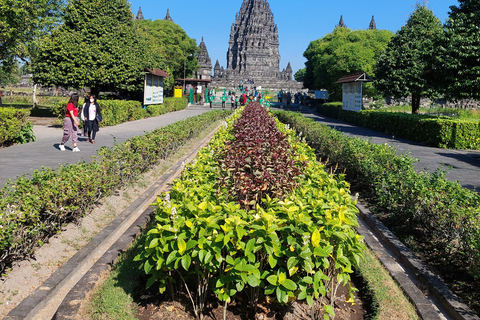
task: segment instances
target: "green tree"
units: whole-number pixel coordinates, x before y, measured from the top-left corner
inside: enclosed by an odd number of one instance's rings
[[[449,18],[445,26],[445,31],[440,43],[436,64],[437,70],[440,74],[439,83],[448,98],[453,99],[471,98],[480,99],[480,57],[479,53],[480,43],[480,2],[477,0],[459,0],[459,6],[450,6]]]
[[[433,97],[436,93],[435,86],[429,78],[428,74],[432,71],[434,56],[437,50],[436,46],[443,31],[443,26],[439,19],[424,5],[418,5],[416,9],[410,16],[405,26],[401,28],[389,43],[386,50],[379,59],[377,65],[375,86],[386,95],[391,95],[397,98],[403,98],[412,95],[412,113],[417,113],[420,106],[420,100],[422,96],[426,96]]]
[[[136,23],[140,32],[148,45],[147,49],[149,53],[151,64],[161,63],[157,68],[162,68],[162,66],[167,69],[172,77],[171,81],[175,78],[179,79],[184,77],[184,67],[187,77],[192,75],[192,73],[198,69],[198,62],[196,58],[199,49],[194,39],[190,38],[184,30],[178,25],[171,21],[159,20],[152,21],[150,20],[138,20]]]
[[[311,42],[303,56],[307,59],[304,86],[313,89],[327,89],[331,100],[340,100],[342,96],[342,91],[341,86],[334,83],[341,77],[348,74],[360,72],[365,72],[371,76],[375,76],[375,68],[377,59],[386,47],[393,34],[392,32],[385,30],[351,30],[347,28],[337,27],[333,32],[320,39]],[[375,89],[370,84],[365,87],[366,96],[376,96]]]
[[[4,85],[15,81],[18,61],[28,62],[31,56],[35,51],[34,39],[49,32],[54,25],[59,21],[59,17],[63,8],[63,0],[38,0],[34,1],[26,0],[0,0],[0,85]]]
[[[146,46],[136,29],[130,7],[126,0],[71,0],[66,7],[63,23],[50,34],[41,38],[38,42],[39,51],[33,63],[34,81],[46,86],[57,86],[79,88],[90,87],[93,93],[105,91],[135,92],[142,89],[144,67],[147,67],[145,54]]]
[[[306,67],[302,69],[300,69],[295,73],[294,78],[297,82],[303,82],[305,77],[306,71]]]

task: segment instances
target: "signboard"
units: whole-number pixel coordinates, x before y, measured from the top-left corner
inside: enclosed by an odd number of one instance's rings
[[[353,111],[357,112],[362,110],[363,104],[362,94],[363,88],[362,82],[351,82],[343,84],[343,109],[346,110]]]
[[[315,93],[315,99],[323,99],[328,100],[328,91],[326,90],[316,90]]]
[[[163,88],[163,77],[159,77],[159,76],[147,73],[145,76],[144,99],[144,105],[158,104],[162,104],[164,95]]]

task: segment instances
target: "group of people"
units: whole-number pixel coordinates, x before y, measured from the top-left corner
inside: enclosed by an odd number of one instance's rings
[[[292,96],[290,92],[284,92],[282,89],[278,94],[278,103],[282,103],[288,105],[290,105],[292,101]],[[297,104],[302,104],[302,101],[305,100],[306,96],[305,94],[299,93],[298,92],[294,94],[294,103]]]
[[[66,115],[65,115],[63,135],[59,148],[61,151],[65,151],[65,144],[72,136],[73,152],[79,152],[80,150],[77,145],[78,141],[78,130],[80,125],[79,118],[83,123],[83,135],[88,137],[88,142],[95,144],[95,140],[96,134],[99,130],[99,123],[103,122],[103,120],[100,107],[94,94],[89,95],[85,100],[85,102],[80,110],[78,103],[79,101],[79,94],[73,94],[70,98],[67,104]]]

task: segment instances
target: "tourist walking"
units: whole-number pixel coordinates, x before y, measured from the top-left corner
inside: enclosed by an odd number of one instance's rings
[[[88,141],[93,144],[95,144],[95,140],[96,134],[99,130],[99,123],[103,122],[103,120],[100,107],[96,100],[96,96],[92,94],[90,97],[89,102],[85,109],[84,115],[84,119],[88,126]]]
[[[65,151],[65,144],[69,139],[71,135],[72,137],[73,148],[72,151],[74,152],[78,152],[80,151],[77,145],[78,139],[78,135],[77,137],[79,123],[78,118],[79,109],[78,108],[78,102],[79,98],[78,94],[74,93],[70,98],[67,104],[67,109],[65,118],[64,123],[63,137],[59,146],[60,151]]]
[[[235,93],[232,93],[230,98],[231,102],[231,110],[234,110],[235,108]]]
[[[226,104],[226,100],[227,98],[224,94],[222,97],[222,108],[225,108]]]
[[[85,113],[86,107],[89,102],[89,98],[88,95],[85,99],[84,103],[80,112],[80,119],[83,123],[83,136],[86,137],[87,137],[88,133],[88,124],[85,120]]]

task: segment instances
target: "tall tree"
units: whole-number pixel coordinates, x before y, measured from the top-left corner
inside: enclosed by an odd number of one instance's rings
[[[38,43],[39,52],[33,64],[34,76],[34,81],[47,86],[57,86],[79,88],[90,87],[93,93],[101,91],[119,91],[134,92],[141,89],[145,62],[146,44],[137,32],[130,7],[126,0],[71,0],[66,7],[63,23],[50,34],[40,39]]]
[[[305,77],[306,69],[306,67],[302,69],[300,69],[295,73],[294,77],[295,81],[299,82],[303,82]]]
[[[379,57],[376,73],[375,86],[386,95],[391,95],[398,98],[403,98],[412,95],[412,113],[417,113],[420,106],[420,100],[422,96],[433,96],[436,92],[434,85],[429,79],[428,73],[432,71],[434,58],[437,49],[436,45],[443,31],[443,26],[439,19],[424,5],[417,5],[416,9],[410,16],[405,26],[401,28],[391,40],[385,52]]]
[[[340,100],[342,96],[342,91],[341,86],[334,83],[341,77],[348,74],[360,72],[366,72],[371,76],[375,76],[375,67],[379,56],[385,49],[393,34],[392,32],[385,30],[352,30],[342,27],[337,27],[333,32],[320,39],[311,42],[303,55],[307,59],[304,80],[304,86],[313,89],[328,89],[330,98],[334,100]],[[370,96],[376,96],[374,88],[369,84],[365,89],[366,94]]]
[[[480,2],[477,0],[459,0],[459,6],[450,6],[449,18],[445,26],[445,31],[444,36],[441,40],[439,48],[439,54],[437,58],[437,70],[440,74],[439,83],[448,98],[453,99],[471,98],[480,99],[480,56],[479,52],[480,44]]]
[[[184,30],[178,25],[171,21],[163,20],[137,20],[136,23],[141,33],[148,45],[148,50],[153,63],[162,63],[171,73],[172,77],[177,78],[184,78],[184,71],[188,77],[199,68],[196,57],[199,49],[194,39],[190,38]]]
[[[0,85],[10,83],[14,78],[14,74],[17,68],[17,61],[18,59],[28,62],[31,55],[35,53],[34,39],[49,32],[58,21],[63,8],[63,0],[0,0]]]

